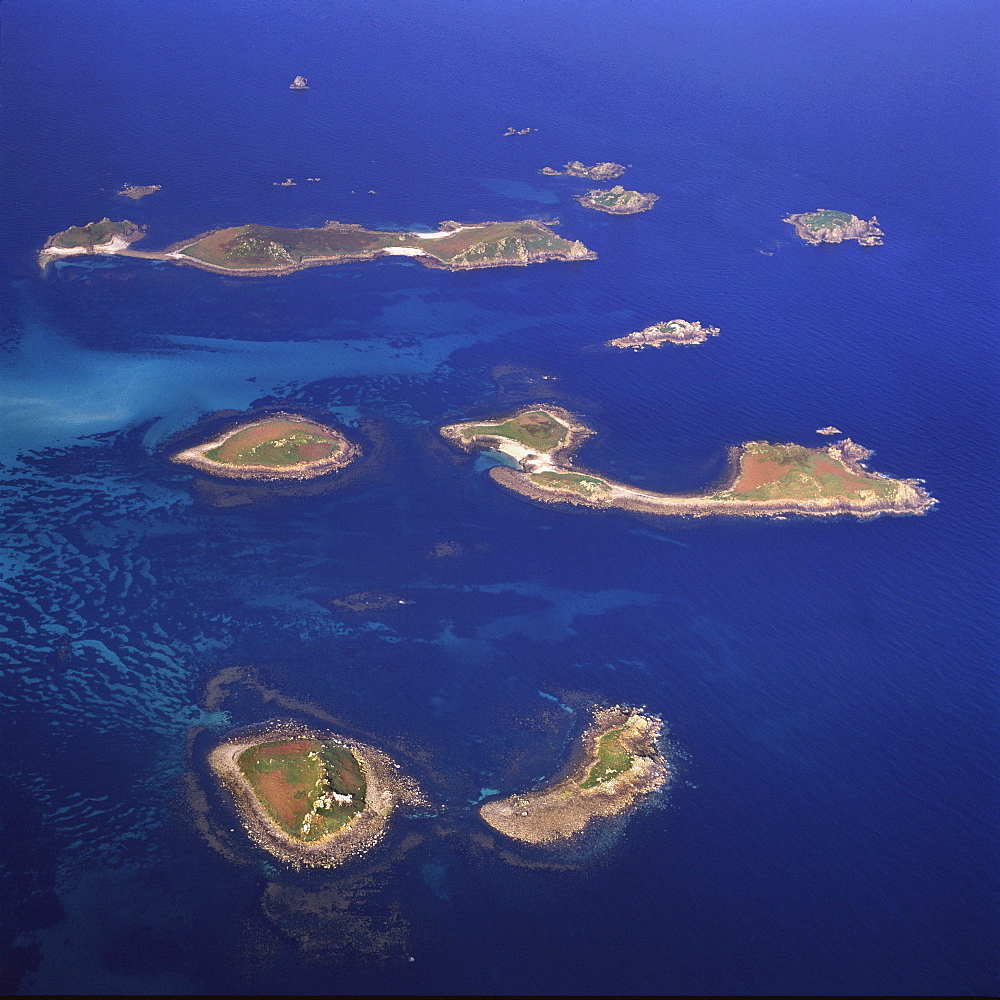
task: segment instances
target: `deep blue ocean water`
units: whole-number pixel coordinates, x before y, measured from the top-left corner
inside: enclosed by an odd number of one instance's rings
[[[2,16],[4,148],[2,484],[6,544],[0,556],[3,736],[2,837],[4,988],[30,993],[972,994],[996,991],[995,596],[988,568],[996,550],[996,55],[997,10],[979,2],[616,2],[609,0],[138,3],[7,0]],[[435,433],[442,423],[547,399],[581,412],[596,429],[579,462],[649,488],[693,490],[722,475],[728,445],[751,439],[816,443],[815,428],[832,423],[875,452],[872,469],[922,479],[939,503],[926,517],[806,521],[688,521],[533,505],[485,477],[490,460],[452,453]],[[375,852],[334,872],[291,872],[249,846],[204,772],[204,751],[232,729],[278,716],[307,718],[313,705],[396,756],[435,806],[398,819]],[[372,227],[432,228],[442,220],[553,219],[600,254],[598,261],[451,273],[396,259],[244,281],[130,258],[65,261],[40,276],[33,256],[49,234],[108,215],[149,225],[149,250],[210,228],[252,221],[299,227],[336,219]],[[529,786],[559,769],[594,702],[644,704],[666,720],[676,780],[657,804],[577,852],[540,858],[486,837],[474,803]],[[231,413],[285,406],[345,421],[369,455],[353,476],[283,494],[214,484],[166,461],[166,450]],[[587,212],[571,199],[586,183],[537,173],[572,159],[631,163],[623,182],[661,195],[653,211],[629,218]],[[880,218],[885,246],[805,246],[781,218],[822,206]],[[699,348],[611,353],[603,340],[675,316],[720,326],[722,334]],[[329,602],[368,589],[409,602],[358,615]],[[201,707],[205,683],[227,666],[246,671],[215,710]],[[125,183],[163,185],[135,205],[113,193]],[[299,72],[312,89],[288,91]]]

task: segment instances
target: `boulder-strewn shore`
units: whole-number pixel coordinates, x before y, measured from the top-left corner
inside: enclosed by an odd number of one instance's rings
[[[720,332],[719,328],[703,327],[698,321],[692,322],[677,319],[658,323],[639,331],[610,340],[605,345],[625,349],[637,350],[651,346],[658,347],[667,342],[683,345],[694,345],[703,343],[711,336],[717,336]]]
[[[119,195],[135,201],[161,190],[162,185],[127,185],[118,191]]]
[[[277,722],[250,736],[234,736],[215,747],[209,754],[208,763],[219,782],[231,795],[247,833],[256,844],[284,862],[297,866],[334,867],[353,857],[370,849],[383,837],[392,813],[401,804],[421,805],[425,802],[415,782],[403,775],[396,764],[383,752],[349,737],[327,733],[295,722]],[[348,824],[332,834],[313,841],[301,840],[286,833],[270,816],[247,781],[236,760],[243,752],[262,743],[295,739],[323,740],[335,742],[351,752],[362,768],[367,784],[364,808],[353,817]]]
[[[231,479],[276,480],[302,480],[315,478],[344,468],[363,453],[361,448],[337,430],[296,414],[288,413],[275,413],[264,418],[236,425],[212,440],[171,455],[171,461],[189,466],[213,475]],[[219,448],[236,436],[256,429],[262,442],[266,441],[272,427],[284,432],[288,427],[299,428],[305,433],[320,433],[338,445],[336,452],[328,457],[306,460],[286,465],[267,465],[214,460],[206,454]]]
[[[822,209],[810,213],[794,214],[782,220],[794,226],[798,237],[811,244],[827,243],[839,243],[848,239],[856,239],[861,245],[870,246],[881,245],[883,233],[879,227],[877,217],[867,221],[848,213]]]
[[[562,171],[547,167],[541,169],[540,173],[549,176],[570,176],[598,181],[604,181],[618,178],[627,169],[624,165],[608,161],[600,162],[591,167],[587,167],[580,161],[571,161],[565,165]]]
[[[620,184],[608,189],[593,189],[574,198],[584,207],[612,214],[634,214],[651,209],[660,196],[653,193],[644,193],[624,189]]]
[[[73,228],[48,239],[38,261],[43,268],[54,258],[71,254],[106,253],[192,266],[214,273],[239,276],[283,276],[306,268],[393,256],[409,256],[425,266],[453,271],[504,266],[520,266],[552,260],[577,261],[597,258],[582,242],[564,239],[550,228],[558,222],[529,219],[508,222],[499,221],[468,224],[442,222],[438,233],[369,231],[358,225],[332,221],[319,228],[290,229],[252,224],[215,230],[175,243],[160,252],[130,250],[130,243],[144,234],[130,223],[113,223],[109,220]],[[89,238],[88,230],[99,229],[100,239]],[[111,236],[103,237],[108,226],[115,230]]]
[[[581,737],[579,750],[565,777],[536,790],[485,803],[480,809],[481,818],[494,829],[510,838],[533,845],[554,845],[581,834],[595,821],[624,813],[667,783],[670,770],[657,742],[662,730],[661,719],[624,705],[595,710],[592,723]]]
[[[689,495],[664,494],[638,489],[572,465],[572,453],[592,431],[559,407],[528,407],[500,420],[449,425],[441,429],[442,436],[463,449],[492,448],[517,461],[518,468],[500,464],[490,469],[489,476],[499,484],[526,497],[548,503],[566,503],[603,509],[614,508],[659,515],[768,517],[852,515],[861,519],[886,514],[922,514],[936,502],[915,479],[893,479],[870,472],[861,464],[871,453],[848,438],[821,448],[753,441],[730,449],[727,481],[701,493]],[[543,417],[550,422],[546,440],[557,441],[550,449],[531,441],[530,427],[543,427]],[[552,423],[563,426],[562,437],[553,428]]]

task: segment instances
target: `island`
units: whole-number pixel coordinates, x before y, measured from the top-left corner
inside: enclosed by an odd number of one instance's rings
[[[658,199],[657,194],[627,190],[619,184],[609,189],[593,189],[582,195],[575,196],[575,200],[585,207],[596,210],[613,214],[633,214],[649,210]]]
[[[300,90],[308,89],[309,87],[307,79],[301,75],[297,75],[291,84],[289,89]]]
[[[414,783],[402,775],[397,766],[386,754],[353,739],[293,723],[271,723],[263,733],[233,736],[210,751],[207,764],[224,789],[230,794],[250,839],[279,859],[296,866],[333,867],[371,848],[383,835],[394,809],[402,803],[419,804],[422,800]]]
[[[622,815],[633,809],[646,797],[667,784],[670,771],[657,742],[662,728],[661,720],[638,709],[625,706],[595,709],[592,723],[582,736],[579,749],[564,776],[536,790],[485,803],[479,811],[483,820],[501,834],[524,843],[553,846],[581,834],[596,820]]]
[[[817,429],[815,433],[825,436],[832,436],[841,435],[843,432],[838,428],[832,425],[829,425],[825,427]]]
[[[217,273],[242,276],[284,275],[309,267],[390,256],[408,256],[429,267],[457,270],[537,263],[550,260],[593,260],[597,256],[580,242],[563,239],[551,229],[558,221],[545,222],[532,219],[510,222],[488,222],[465,225],[452,221],[442,222],[437,233],[370,231],[358,225],[329,221],[321,228],[291,229],[255,224],[219,229],[176,243],[161,252],[132,250],[129,245],[144,234],[130,222],[116,223],[106,219],[83,227],[73,227],[48,239],[38,258],[42,267],[67,254],[106,253],[190,265]]]
[[[838,243],[848,239],[855,239],[862,245],[868,246],[881,245],[883,233],[878,226],[876,216],[867,222],[860,218],[849,213],[822,209],[810,213],[794,214],[782,220],[795,226],[796,234],[808,243],[817,244],[825,242]]]
[[[658,347],[667,342],[683,345],[694,345],[703,343],[711,336],[717,336],[720,332],[719,328],[704,327],[698,322],[690,322],[677,319],[655,324],[642,330],[608,341],[606,345],[619,348],[639,350],[650,346]]]
[[[847,438],[826,447],[808,448],[799,445],[752,441],[729,450],[729,472],[725,482],[704,492],[691,495],[662,494],[635,488],[588,471],[572,468],[572,455],[593,431],[559,406],[529,406],[497,420],[452,424],[441,428],[442,437],[463,450],[492,449],[517,465],[495,465],[488,473],[498,484],[533,500],[662,515],[770,517],[851,515],[862,519],[883,514],[922,514],[937,501],[925,492],[916,479],[896,480],[869,472],[860,464],[872,453]]]
[[[265,418],[233,427],[213,440],[179,452],[170,457],[172,461],[224,478],[267,480],[309,479],[342,469],[361,454],[361,447],[350,441],[339,431],[297,414],[277,413]]]
[[[119,254],[127,251],[130,245],[146,235],[143,228],[127,220],[118,222],[105,218],[97,222],[92,222],[82,226],[75,226],[48,238],[39,256],[39,263],[43,268],[54,259],[74,255],[101,254]]]
[[[604,181],[618,178],[627,169],[624,165],[607,161],[600,162],[591,167],[587,167],[581,161],[572,161],[564,165],[562,172],[546,166],[539,172],[548,176],[571,176],[590,179],[596,181]]]
[[[117,193],[134,201],[136,201],[160,190],[162,185],[126,185]]]

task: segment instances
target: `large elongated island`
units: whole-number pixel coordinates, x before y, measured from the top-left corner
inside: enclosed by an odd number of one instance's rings
[[[936,502],[915,479],[895,480],[866,470],[861,464],[871,453],[847,438],[825,447],[809,448],[799,445],[752,441],[730,449],[728,480],[700,494],[672,495],[638,489],[572,465],[572,455],[593,431],[560,406],[530,406],[495,420],[453,424],[440,428],[445,439],[463,450],[491,449],[518,463],[516,468],[500,464],[490,469],[490,476],[502,486],[535,500],[663,515],[768,517],[850,515],[864,519],[882,514],[921,514]]]
[[[551,228],[556,222],[545,223],[532,219],[510,222],[488,222],[464,225],[451,221],[441,223],[438,233],[371,231],[356,225],[330,221],[321,228],[294,229],[254,224],[219,229],[176,243],[162,251],[135,251],[131,245],[146,234],[132,223],[106,220],[72,228],[48,238],[38,258],[42,269],[55,260],[82,254],[105,254],[157,260],[192,266],[217,273],[246,276],[283,275],[309,267],[394,256],[410,257],[426,266],[451,270],[524,265],[551,260],[588,260],[597,257],[584,244],[559,237]]]

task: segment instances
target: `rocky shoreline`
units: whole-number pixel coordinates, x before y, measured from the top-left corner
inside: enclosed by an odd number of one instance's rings
[[[698,322],[692,322],[677,319],[658,323],[639,331],[607,341],[606,346],[637,350],[651,346],[658,347],[667,342],[682,345],[695,345],[703,343],[711,336],[717,336],[720,332],[719,328],[704,327]]]
[[[322,732],[311,727],[291,722],[278,722],[251,736],[235,736],[215,747],[208,755],[209,766],[224,789],[229,792],[250,839],[260,847],[290,865],[332,868],[359,854],[369,850],[382,839],[393,811],[401,804],[425,804],[415,782],[401,774],[398,766],[383,752],[345,736]],[[261,743],[287,739],[312,739],[336,742],[349,750],[357,760],[366,777],[365,808],[334,833],[315,841],[301,841],[282,830],[269,816],[240,770],[236,760],[246,750]]]
[[[691,495],[661,494],[634,488],[572,465],[573,453],[592,431],[560,406],[535,406],[523,407],[500,420],[460,423],[440,428],[442,437],[467,452],[488,446],[519,462],[519,469],[497,464],[488,473],[496,483],[535,501],[663,515],[694,517],[720,516],[757,517],[820,516],[850,515],[862,519],[886,514],[903,515],[922,514],[936,502],[915,479],[895,479],[867,471],[861,464],[872,453],[847,438],[823,448],[810,449],[794,445],[773,445],[768,442],[749,442],[729,450],[728,471],[725,481],[705,491]],[[816,476],[846,476],[845,493],[832,492],[817,496],[728,496],[744,475],[744,459],[756,459],[755,475],[761,475],[760,454],[766,455],[763,467],[771,476],[743,487],[744,494],[762,483],[776,482],[780,476],[768,463],[807,461],[801,479],[818,487]],[[479,432],[469,439],[462,437],[465,428],[499,426],[533,410],[546,413],[565,426],[567,437],[559,446],[543,453],[506,436]],[[826,462],[823,472],[813,472],[811,462]]]
[[[579,241],[564,240],[550,228],[555,222],[546,223],[535,219],[519,220],[518,225],[529,224],[536,233],[562,241],[564,246],[529,251],[523,239],[517,238],[517,257],[484,257],[479,260],[445,259],[434,254],[434,241],[456,231],[481,228],[486,238],[455,256],[464,256],[490,243],[488,236],[490,227],[509,226],[513,224],[495,221],[467,224],[450,221],[440,223],[441,234],[429,234],[417,244],[359,249],[327,255],[307,257],[273,266],[253,267],[236,267],[213,263],[183,252],[229,227],[221,227],[172,244],[162,251],[136,251],[130,249],[130,244],[145,235],[144,231],[130,223],[122,223],[132,228],[106,242],[65,248],[56,243],[65,233],[50,237],[39,255],[39,264],[44,269],[51,260],[62,256],[101,253],[161,261],[184,266],[192,266],[211,273],[234,276],[272,277],[288,275],[307,268],[399,256],[410,257],[426,267],[455,271],[506,266],[521,266],[553,260],[572,261],[596,259],[597,255]],[[323,228],[364,231],[362,226],[352,224],[328,223]],[[382,235],[398,235],[403,242],[421,234],[402,232]]]
[[[857,500],[844,496],[806,500],[713,500],[714,493],[724,490],[735,481],[735,476],[717,487],[712,494],[662,495],[631,489],[606,480],[611,489],[604,497],[585,497],[571,490],[539,486],[529,478],[529,473],[504,466],[495,466],[487,473],[496,483],[529,499],[550,504],[559,503],[601,509],[620,509],[638,513],[696,518],[717,516],[730,517],[824,517],[848,515],[864,520],[884,515],[921,515],[936,502],[921,486],[917,480],[896,480],[907,489],[891,503],[876,497],[866,500]],[[595,473],[575,469],[574,471],[604,479]],[[737,464],[741,449],[733,448]],[[876,476],[862,469],[865,475]]]
[[[660,196],[653,193],[644,193],[626,190],[620,184],[610,189],[593,189],[583,194],[574,197],[583,207],[612,214],[634,214],[651,209]],[[611,196],[610,202],[606,199]]]
[[[206,457],[206,452],[221,446],[224,442],[236,434],[251,428],[279,420],[316,425],[315,421],[309,420],[298,415],[278,412],[261,419],[236,425],[212,440],[176,453],[169,458],[172,462],[189,466],[212,475],[230,479],[249,479],[261,481],[312,479],[344,468],[363,454],[361,447],[334,428],[324,426],[324,430],[337,439],[341,449],[331,457],[288,466],[236,465],[215,461]]]
[[[670,774],[666,761],[657,744],[662,728],[662,720],[626,706],[595,709],[592,722],[580,739],[579,747],[563,776],[537,790],[487,802],[479,810],[481,818],[497,832],[523,843],[542,846],[565,842],[584,833],[594,821],[619,815],[635,807],[642,799],[666,785]],[[582,787],[600,759],[599,746],[601,739],[616,729],[622,729],[621,743],[630,757],[630,766],[626,771],[589,787]]]
[[[542,407],[535,405],[525,405],[508,414],[501,420],[470,421],[442,427],[439,433],[450,443],[462,450],[470,453],[482,448],[485,443],[495,442],[502,445],[508,440],[498,435],[478,434],[467,440],[462,437],[462,429],[470,425],[483,426],[498,425],[532,411],[541,409],[555,417],[567,428],[567,437],[563,443],[545,454],[551,461],[570,465],[572,455],[586,439],[594,434],[593,430],[582,423],[572,414],[564,408],[554,405],[546,405]],[[523,450],[530,453],[530,449],[524,448]]]
[[[564,169],[560,171],[549,167],[542,168],[539,172],[547,176],[570,176],[597,181],[603,181],[615,179],[622,175],[626,169],[624,165],[608,161],[599,162],[592,167],[587,167],[580,161],[571,161],[564,165]]]
[[[867,221],[853,215],[821,209],[811,213],[794,214],[782,220],[793,225],[798,236],[809,244],[838,243],[848,239],[854,239],[864,246],[882,245],[884,234],[878,226],[877,217]],[[828,224],[824,222],[824,217],[831,217]]]

